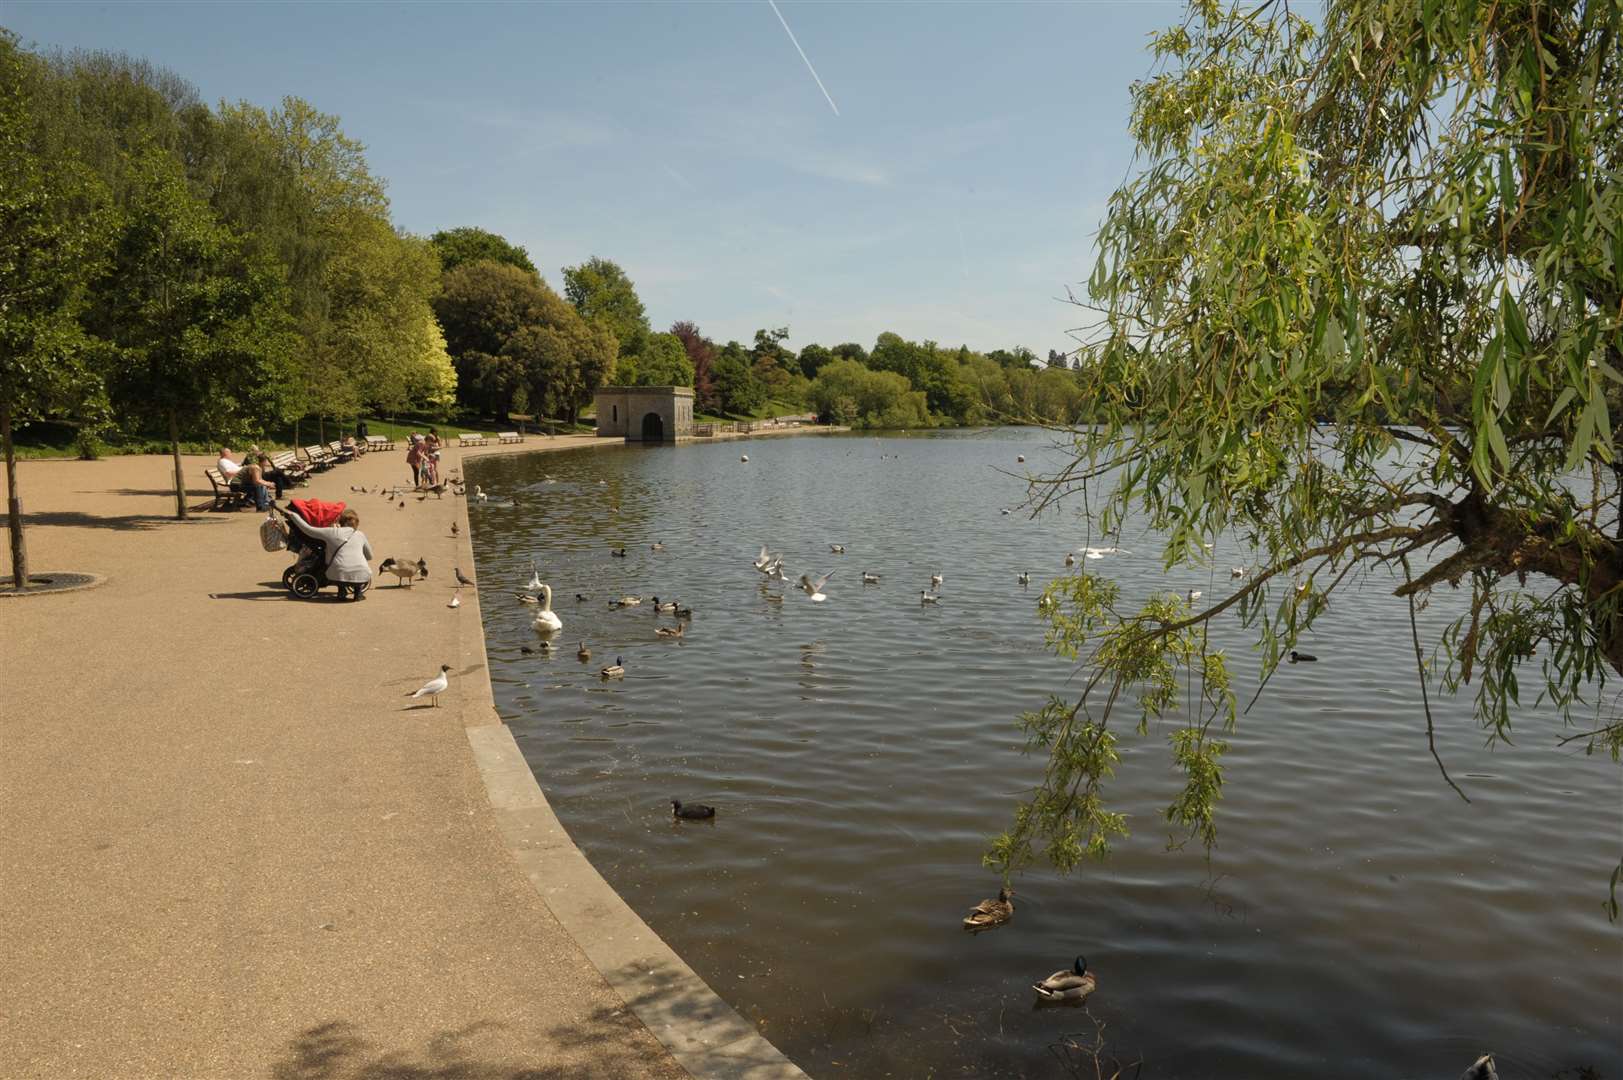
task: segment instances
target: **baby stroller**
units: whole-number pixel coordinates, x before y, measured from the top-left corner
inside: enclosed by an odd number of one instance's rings
[[[282,583],[298,599],[311,599],[318,595],[321,589],[331,584],[325,573],[327,558],[325,543],[306,535],[296,527],[289,526],[286,543],[288,550],[296,555],[296,561],[283,572]],[[290,501],[284,513],[294,514],[311,526],[319,528],[331,527],[345,508],[345,504],[296,499]],[[370,583],[366,583],[362,591],[369,591]]]

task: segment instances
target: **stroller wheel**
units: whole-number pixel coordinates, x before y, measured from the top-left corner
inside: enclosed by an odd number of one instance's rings
[[[297,569],[297,564],[292,564],[284,572],[282,576],[282,582],[285,588],[293,590],[293,582]]]
[[[321,587],[321,580],[314,574],[306,571],[295,575],[290,582],[289,587],[293,594],[300,599],[312,599],[318,594]]]

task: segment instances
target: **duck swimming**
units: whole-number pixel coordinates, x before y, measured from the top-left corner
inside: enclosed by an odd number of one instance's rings
[[[702,804],[692,804],[685,806],[680,800],[671,799],[673,818],[685,820],[706,820],[715,819],[716,811],[714,807]]]
[[[679,623],[674,627],[660,627],[656,628],[656,636],[668,639],[678,639],[684,636],[686,624]]]
[[[964,919],[962,924],[965,931],[977,933],[1003,925],[1012,918],[1014,907],[1012,902],[1013,890],[1005,886],[1000,889],[996,899],[983,900],[973,908]]]
[[[1289,663],[1317,662],[1319,658],[1315,655],[1303,653],[1293,650],[1288,653]]]
[[[1032,987],[1043,1000],[1080,1001],[1093,993],[1097,985],[1096,977],[1088,972],[1085,957],[1077,956],[1072,969],[1057,971]]]
[[[588,662],[591,658],[591,652],[584,641],[582,640],[577,651],[577,658],[581,663]]]
[[[615,664],[607,666],[601,669],[599,673],[601,678],[605,680],[624,677],[625,672],[622,657],[617,657]]]

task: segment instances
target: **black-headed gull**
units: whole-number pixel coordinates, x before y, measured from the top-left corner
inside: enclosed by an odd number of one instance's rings
[[[405,696],[412,699],[429,696],[433,705],[437,707],[438,695],[448,690],[448,673],[450,669],[449,665],[442,665],[439,674],[423,685],[419,690]]]

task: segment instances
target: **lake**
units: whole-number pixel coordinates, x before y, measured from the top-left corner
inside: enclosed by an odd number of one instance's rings
[[[1623,775],[1611,761],[1556,747],[1559,722],[1531,707],[1518,718],[1515,747],[1487,748],[1466,701],[1433,692],[1439,751],[1473,800],[1468,806],[1446,787],[1428,753],[1405,608],[1384,576],[1344,584],[1305,648],[1322,662],[1281,668],[1231,739],[1216,850],[1169,850],[1161,813],[1177,782],[1165,745],[1171,722],[1138,738],[1121,712],[1123,759],[1107,795],[1133,829],[1109,859],[1062,877],[1042,864],[1017,877],[1013,922],[978,937],[960,931],[964,912],[999,886],[978,860],[1042,765],[1022,755],[1016,715],[1078,689],[1075,665],[1046,652],[1034,602],[1048,578],[1082,570],[1112,576],[1129,596],[1197,588],[1219,600],[1250,553],[1219,537],[1212,568],[1163,574],[1157,545],[1130,533],[1121,554],[1065,569],[1064,554],[1092,542],[1073,509],[1025,515],[1023,472],[1060,461],[1044,431],[1004,428],[992,432],[788,438],[498,457],[470,462],[468,475],[494,498],[469,507],[495,699],[564,825],[610,883],[719,993],[813,1077],[1066,1077],[1064,1039],[1082,1033],[1156,1078],[1454,1077],[1482,1051],[1496,1052],[1502,1077],[1623,1077],[1623,934],[1600,909],[1620,842]],[[1030,984],[1084,953],[1100,981],[1087,1009],[1034,1009]],[[515,601],[536,560],[565,628],[552,655],[524,654],[534,609]],[[751,560],[766,543],[794,573],[834,571],[825,602],[764,585]],[[680,642],[655,637],[673,617],[607,603],[623,592],[678,600],[696,612]],[[1229,652],[1242,708],[1258,681],[1250,640],[1231,620],[1213,633]],[[1457,615],[1468,594],[1440,591],[1423,616],[1423,633]],[[715,823],[673,823],[671,797],[717,805]],[[918,601],[935,572],[944,575],[939,606]],[[604,683],[596,671],[620,656],[626,678]],[[594,650],[588,665],[574,657],[581,638]]]

